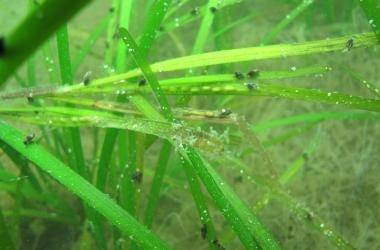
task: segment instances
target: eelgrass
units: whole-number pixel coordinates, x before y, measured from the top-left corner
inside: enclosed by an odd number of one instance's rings
[[[56,30],[82,8],[91,1],[89,0],[80,0],[73,3],[69,3],[63,0],[57,1],[44,1],[39,7],[34,9],[27,17],[5,40],[5,54],[0,57],[0,85],[4,84],[8,78],[37,48],[43,42]],[[42,27],[44,27],[44,32],[40,32]]]
[[[24,135],[4,122],[0,123],[1,128],[0,136],[1,140],[5,142],[21,154],[28,158],[32,162],[56,179],[81,198],[88,204],[111,221],[116,226],[124,232],[136,239],[141,246],[151,249],[157,248],[164,249],[168,249],[168,246],[140,224],[106,195],[98,190],[92,185],[46,151],[40,146],[36,144],[29,145],[27,146],[23,144]]]
[[[30,172],[26,161],[19,157],[22,155],[85,201],[85,217],[92,230],[98,249],[107,249],[107,234],[95,210],[116,227],[113,231],[113,244],[116,249],[124,248],[167,249],[168,245],[143,225],[153,230],[161,196],[173,186],[184,191],[182,183],[187,181],[199,216],[199,226],[211,249],[219,249],[236,235],[246,249],[280,249],[280,244],[257,216],[271,198],[278,201],[282,206],[339,248],[351,249],[350,243],[313,211],[288,194],[282,187],[293,177],[303,171],[302,167],[316,149],[313,142],[277,180],[257,173],[252,178],[258,187],[268,191],[251,211],[219,172],[221,159],[229,159],[232,165],[250,170],[238,157],[248,157],[254,153],[260,156],[263,166],[254,169],[259,172],[265,167],[276,173],[272,157],[265,147],[286,143],[311,131],[318,125],[330,120],[378,121],[380,108],[376,84],[368,82],[360,73],[350,71],[375,97],[368,97],[330,88],[326,91],[282,84],[282,80],[291,80],[316,74],[329,74],[337,69],[318,65],[296,69],[289,66],[290,70],[259,70],[257,75],[238,79],[231,65],[220,67],[218,73],[201,76],[196,68],[269,59],[287,60],[295,56],[317,55],[328,52],[345,53],[379,44],[372,32],[301,43],[224,50],[202,54],[210,37],[215,37],[216,48],[226,48],[222,41],[229,35],[226,31],[249,20],[252,16],[246,16],[223,29],[218,25],[229,20],[216,16],[223,7],[239,5],[239,1],[210,1],[201,8],[192,9],[179,18],[169,19],[178,11],[191,2],[184,1],[170,9],[170,1],[148,1],[144,12],[147,19],[142,29],[138,44],[126,29],[118,29],[117,24],[135,32],[139,30],[129,28],[135,1],[113,1],[111,10],[91,34],[74,61],[74,71],[71,66],[67,33],[64,26],[58,32],[58,51],[62,83],[73,84],[74,74],[108,24],[104,63],[107,77],[68,86],[47,86],[12,91],[3,91],[0,95],[1,99],[12,104],[0,109],[1,116],[20,122],[70,128],[67,134],[71,141],[54,132],[54,148],[49,142],[49,137],[43,133],[43,142],[69,163],[71,169],[42,148],[38,142],[24,143],[24,136],[6,122],[1,122],[0,137],[3,151],[29,180],[25,183],[7,170],[0,169],[0,180],[8,182],[0,187],[10,193],[15,202],[14,211],[5,215],[14,217],[15,227],[11,229],[1,222],[1,236],[13,231],[18,238],[20,221],[26,216],[77,224],[78,220],[69,220],[74,213],[57,195],[43,196],[38,192],[54,185],[48,177],[36,171]],[[359,112],[321,112],[288,117],[251,126],[223,106],[231,101],[227,96],[249,96],[251,100],[263,97],[301,100],[305,103],[327,103],[326,108],[340,107],[363,110]],[[150,64],[147,60],[159,29],[161,36],[198,18],[202,19],[191,55]],[[13,74],[15,69],[61,24],[81,6],[76,6],[64,13],[65,19],[57,18],[45,34],[36,39],[30,20],[23,23],[13,36],[20,39],[20,29],[34,42],[23,49],[12,64],[8,54],[0,58],[3,81]],[[88,171],[81,145],[79,131],[81,127],[107,128],[97,168]],[[191,96],[206,95],[219,101],[208,109],[178,108],[170,105],[169,95],[185,97],[181,104],[187,104]],[[312,0],[303,2],[262,40],[269,44],[290,22],[308,7],[313,11]],[[194,128],[193,123],[235,124],[236,131],[226,137]],[[49,207],[59,212],[57,218],[23,207],[24,194],[37,201],[46,201]],[[160,138],[164,140],[155,172],[143,165],[146,155]],[[144,197],[138,190],[144,186],[146,175],[154,176],[148,197],[143,222],[138,222]],[[229,155],[207,162],[222,152],[223,148],[246,141],[251,145],[241,149],[235,158]],[[283,128],[290,125],[297,126],[262,143],[254,133]],[[224,238],[214,217],[215,212],[222,214],[232,230]],[[168,173],[169,155],[173,147],[180,160],[180,169]],[[377,19],[374,2],[367,1],[362,5],[372,25]],[[27,97],[43,101],[41,106],[13,104],[14,99]],[[189,69],[193,72],[180,77],[162,79],[157,74]],[[29,58],[27,83],[36,84],[35,61]],[[57,78],[52,60],[46,60],[46,65],[52,84]],[[323,7],[329,10],[328,19],[334,21],[333,5],[329,0]],[[50,11],[49,16],[54,13],[49,0],[36,9]],[[80,241],[82,243],[89,241],[84,224]],[[52,59],[52,53],[45,43],[44,55]],[[214,24],[218,31],[212,34],[210,27],[216,17],[218,23]],[[6,51],[17,43],[6,39]],[[158,105],[152,104],[147,95],[154,95]],[[15,74],[16,79],[25,86],[25,82],[20,75]],[[114,202],[103,192],[115,194]],[[187,179],[181,179],[178,172],[184,172]],[[32,12],[30,17],[36,17],[39,12]],[[95,156],[99,150],[97,144],[94,148]],[[375,23],[371,28],[378,34]],[[122,38],[115,42],[115,34]],[[70,152],[66,151],[66,145],[70,145]],[[12,243],[8,241],[7,246],[12,249]],[[12,178],[18,178],[16,183],[12,183]],[[106,97],[99,100],[99,93]],[[117,97],[114,102],[109,97]],[[99,141],[96,133],[94,141]],[[208,194],[203,193],[203,186]]]

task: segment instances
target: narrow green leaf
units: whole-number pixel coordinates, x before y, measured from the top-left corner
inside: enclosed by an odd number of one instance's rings
[[[77,55],[74,57],[72,66],[73,76],[78,70],[78,69],[85,58],[91,50],[97,41],[106,29],[112,14],[113,13],[110,13],[106,15],[91,33],[84,43]]]
[[[380,4],[378,0],[359,0],[359,3],[368,19],[368,22],[375,34],[379,44],[380,42]]]
[[[315,1],[311,0],[302,0],[302,2],[293,10],[288,14],[286,15],[284,19],[283,19],[267,33],[261,41],[261,45],[266,45],[270,43],[277,36],[288,26],[289,26],[291,22],[295,19],[305,10]]]
[[[169,249],[168,245],[147,229],[121,208],[108,196],[101,192],[88,182],[46,151],[36,143],[25,146],[23,142],[24,137],[21,133],[4,122],[0,120],[0,139],[13,148],[32,162],[42,170],[46,172],[92,207],[109,220],[113,224],[137,242],[143,249]]]
[[[163,180],[168,163],[169,158],[171,150],[171,145],[169,141],[164,141],[154,175],[149,194],[148,195],[148,200],[144,216],[144,224],[149,228],[151,228],[153,221],[155,211],[158,205],[160,194],[161,188],[163,184]]]
[[[174,120],[168,101],[162,91],[160,85],[154,75],[148,63],[141,52],[132,36],[130,34],[125,28],[120,28],[119,32],[121,37],[126,44],[129,52],[131,53],[136,63],[141,68],[144,75],[146,79],[149,83],[160,105],[161,110],[162,110],[165,117],[170,121]]]
[[[4,84],[5,82],[24,61],[56,30],[63,24],[76,14],[79,10],[92,1],[90,0],[79,0],[75,1],[57,0],[48,0],[43,2],[29,14],[24,21],[20,23],[17,27],[10,35],[5,38],[5,54],[0,57],[0,85]]]

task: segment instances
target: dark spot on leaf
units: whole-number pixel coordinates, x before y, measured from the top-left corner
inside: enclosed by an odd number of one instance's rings
[[[91,72],[89,71],[87,72],[86,72],[83,78],[83,83],[85,86],[89,85],[91,81],[91,76],[90,78]]]
[[[217,246],[219,250],[224,250],[225,248],[221,245],[217,239],[215,239],[211,242],[216,246]]]
[[[354,43],[354,41],[352,38],[348,40],[346,44],[346,47],[349,52],[352,48]]]
[[[243,74],[240,72],[235,72],[234,74],[235,78],[239,80],[243,80],[245,78]]]
[[[201,230],[201,236],[203,240],[205,240],[207,235],[207,225],[205,224],[203,224]]]
[[[29,96],[27,98],[28,103],[31,104],[34,102],[34,98],[33,98]]]
[[[229,115],[233,113],[232,112],[231,110],[227,108],[223,108],[219,113],[218,116],[222,118],[229,116]]]
[[[146,84],[146,79],[141,79],[138,84],[138,86],[145,86]]]
[[[243,182],[243,178],[240,174],[238,177],[237,175],[234,179],[235,183],[242,183]]]
[[[252,70],[251,69],[248,73],[247,71],[247,76],[250,78],[257,78],[259,75],[259,71],[256,69]]]
[[[258,88],[257,85],[258,84],[252,83],[247,83],[246,85],[249,91],[250,90],[256,90]]]
[[[143,175],[144,174],[140,171],[136,171],[132,177],[132,180],[137,183],[141,183]]]
[[[217,8],[213,6],[214,7],[210,7],[210,9],[211,13],[215,14],[218,10],[218,8]]]
[[[5,41],[4,37],[0,37],[0,56],[3,56],[5,53]]]
[[[309,212],[306,213],[306,218],[308,221],[312,221],[313,219],[313,217],[311,213]]]
[[[23,140],[24,145],[28,145],[32,143],[35,136],[35,134],[29,134],[31,135],[27,135],[24,140],[24,142]]]

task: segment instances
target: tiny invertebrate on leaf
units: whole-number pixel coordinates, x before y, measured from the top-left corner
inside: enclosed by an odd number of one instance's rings
[[[140,171],[136,171],[132,177],[132,180],[137,183],[141,183],[142,177],[143,177],[143,173]]]
[[[236,79],[241,80],[243,80],[245,78],[243,74],[240,72],[235,72],[234,74]]]
[[[219,113],[218,116],[224,118],[222,117],[226,117],[230,115],[231,113],[232,115],[232,111],[231,110],[227,108],[223,108]]]
[[[141,79],[138,84],[138,86],[145,86],[146,84],[146,79]]]
[[[235,177],[234,180],[235,183],[242,183],[243,181],[243,176],[241,175],[239,175]]]
[[[91,80],[91,76],[92,72],[90,71],[89,71],[85,73],[83,77],[83,84],[86,86],[90,84]]]
[[[253,70],[251,70],[247,72],[247,76],[250,78],[256,78],[258,77],[260,73],[259,70],[255,69]]]
[[[246,85],[249,91],[250,90],[254,90],[258,89],[258,88],[257,84],[253,83],[246,83]]]
[[[217,8],[213,6],[214,7],[210,7],[210,11],[213,13],[216,13],[218,10],[218,8]]]
[[[5,41],[4,37],[0,37],[0,56],[4,55],[5,53]]]
[[[312,221],[313,219],[313,215],[309,212],[307,212],[306,217],[306,218],[308,221]]]
[[[24,145],[28,145],[32,143],[34,138],[35,138],[35,134],[33,133],[34,134],[27,135],[24,140],[24,142],[23,140]]]
[[[201,236],[203,240],[206,239],[207,233],[207,225],[205,224],[203,224],[201,230]]]
[[[349,52],[352,48],[354,43],[354,41],[352,38],[348,40],[346,44],[346,47]]]
[[[28,103],[31,104],[34,102],[34,98],[33,98],[29,96],[27,98]]]
[[[219,250],[224,250],[225,248],[221,245],[217,239],[215,239],[211,242],[216,246],[217,246]]]

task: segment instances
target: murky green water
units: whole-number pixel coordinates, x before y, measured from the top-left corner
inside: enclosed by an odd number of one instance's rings
[[[268,159],[279,176],[291,166],[299,166],[294,176],[280,188],[290,197],[292,202],[275,193],[258,213],[258,218],[272,233],[284,249],[333,249],[338,247],[328,240],[332,233],[339,235],[358,249],[380,249],[380,220],[380,195],[378,166],[380,145],[377,140],[380,135],[376,112],[357,110],[339,104],[328,104],[272,97],[207,95],[194,97],[186,107],[207,110],[231,109],[235,115],[244,116],[248,123],[254,125],[304,115],[290,125],[271,128],[256,133],[259,143],[254,147],[236,125],[228,123],[210,122],[207,117],[188,121],[191,127],[202,129],[223,139],[224,152],[203,152],[204,156],[246,204],[253,208],[269,190],[266,186],[257,182],[257,175],[269,179]],[[203,67],[190,73],[185,70],[158,74],[158,79],[199,75],[231,74],[257,68],[260,72],[275,71],[292,72],[316,65],[331,67],[329,72],[293,78],[258,80],[257,84],[276,84],[282,86],[305,88],[378,99],[376,93],[371,91],[350,73],[354,71],[376,86],[380,86],[378,77],[379,61],[379,47],[346,49],[343,45],[342,50],[332,53],[252,61]],[[11,182],[0,181],[0,207],[18,249],[96,249],[90,233],[92,226],[68,223],[65,217],[55,216],[57,212],[45,201],[35,199],[32,194],[11,191],[28,184],[28,177]],[[207,52],[259,46],[265,36],[302,1],[246,0],[217,10],[203,51]],[[201,223],[183,170],[177,152],[173,151],[168,161],[168,168],[152,228],[153,232],[175,249],[208,249],[208,244],[201,236]],[[371,32],[371,27],[356,0],[327,0],[314,2],[267,44],[290,44],[352,35],[355,48],[355,34]],[[182,24],[180,19],[208,1],[189,1],[164,21],[147,59],[152,63],[191,54],[201,21]],[[74,59],[90,34],[107,14],[112,1],[99,0],[92,3],[71,20],[68,27],[71,55]],[[145,168],[142,183],[137,190],[137,219],[142,222],[162,142],[154,142],[148,135],[140,147],[148,147],[136,161]],[[110,65],[105,65],[104,60],[106,35],[104,33],[96,42],[74,76],[76,82],[81,82],[86,72],[91,71],[91,79],[106,77]],[[85,160],[94,181],[106,129],[81,128]],[[0,0],[0,35],[7,36],[27,14],[27,1],[12,1]],[[212,200],[203,185],[202,190],[214,221],[218,240],[224,243],[225,249],[244,249],[238,238],[229,233],[231,228]],[[79,200],[45,174],[37,174],[44,191],[55,190],[83,222],[84,212]],[[140,35],[146,16],[146,1],[135,1],[131,15],[130,31],[137,39]],[[104,220],[105,237],[109,249],[118,249],[119,245],[129,250],[128,239],[113,233],[113,227]],[[49,75],[44,65],[45,56],[40,49],[34,56],[37,86],[49,84]],[[0,152],[0,168],[21,177],[28,175],[17,167],[17,155],[12,160],[4,148]],[[120,178],[120,171],[110,173],[106,193],[116,200],[115,184]],[[13,90],[21,88],[19,82],[13,77],[1,86],[2,90]],[[118,166],[124,148],[115,147],[110,165]],[[12,120],[25,133],[37,131],[39,127]],[[53,36],[48,43],[53,52],[53,60],[57,63],[56,40]],[[25,63],[17,72],[20,77],[28,81],[28,67]],[[2,108],[25,103],[25,99],[2,103]],[[353,113],[351,119],[327,114]],[[114,96],[97,95],[98,100],[115,100]],[[240,23],[215,36],[219,32],[240,19]],[[169,25],[177,22],[178,26],[168,33]],[[170,96],[170,103],[174,106],[176,97]],[[94,135],[98,136],[98,146],[93,142]],[[147,99],[154,103],[155,99],[149,94]],[[38,172],[37,168],[27,165],[33,172]],[[359,118],[360,114],[368,114],[367,118]],[[304,215],[297,207],[309,212]],[[40,143],[46,147],[46,142],[42,139]],[[48,127],[48,133],[55,129]]]

